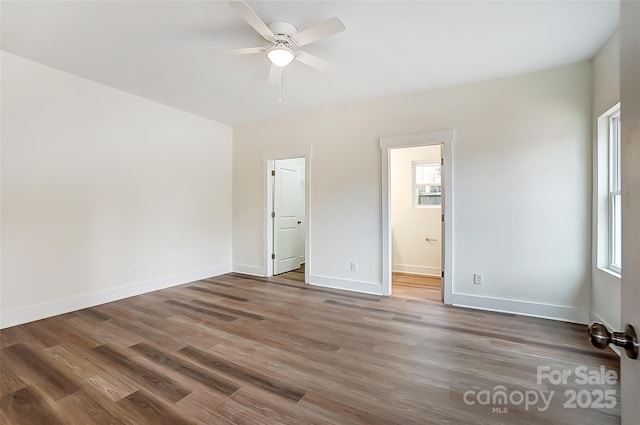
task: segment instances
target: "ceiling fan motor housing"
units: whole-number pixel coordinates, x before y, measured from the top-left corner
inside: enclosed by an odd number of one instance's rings
[[[293,25],[289,23],[281,21],[276,21],[267,25],[270,30],[274,33],[275,37],[275,43],[283,43],[288,46],[294,43],[291,37],[298,33],[298,29]]]

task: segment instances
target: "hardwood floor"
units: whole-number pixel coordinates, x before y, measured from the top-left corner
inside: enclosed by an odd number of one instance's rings
[[[395,272],[392,273],[392,295],[397,297],[436,302],[442,302],[441,287],[441,279],[436,277],[424,276]]]
[[[306,265],[303,263],[298,269],[285,273],[278,275],[279,277],[291,280],[294,280],[303,283],[305,282],[305,269]]]
[[[7,329],[1,331],[0,422],[4,425],[172,424],[338,424],[343,425],[478,424],[560,424],[603,425],[620,423],[619,384],[577,385],[573,374],[565,384],[536,379],[538,365],[553,371],[575,371],[579,365],[596,371],[600,366],[619,373],[619,360],[613,352],[593,350],[587,342],[585,326],[456,308],[410,298],[370,296],[307,286],[295,279],[282,276],[266,279],[230,274],[135,297]],[[570,391],[588,391],[590,396],[603,389],[613,390],[617,404],[613,409],[563,408]],[[506,405],[482,405],[485,395],[495,396],[502,389],[511,398]],[[541,401],[525,407],[520,396],[532,401],[533,394],[551,399],[547,410]]]

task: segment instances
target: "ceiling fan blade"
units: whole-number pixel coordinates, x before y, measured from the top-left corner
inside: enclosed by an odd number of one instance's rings
[[[275,40],[275,36],[273,33],[257,14],[243,1],[229,1],[228,3],[236,12],[240,14],[243,19],[250,25],[265,39],[271,42]]]
[[[327,37],[345,30],[345,26],[339,18],[333,17],[319,24],[295,34],[292,38],[297,46],[302,46],[323,38]]]
[[[242,48],[230,50],[229,53],[235,55],[242,55],[251,54],[264,53],[267,49],[263,47],[250,47],[248,48]]]
[[[310,67],[320,71],[327,72],[333,70],[333,66],[327,62],[315,56],[310,54],[303,51],[297,51],[295,59],[296,60]]]
[[[270,85],[276,85],[280,83],[282,68],[272,64],[270,70],[269,74],[268,83]]]

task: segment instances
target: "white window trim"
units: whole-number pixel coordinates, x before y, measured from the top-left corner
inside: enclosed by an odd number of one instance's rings
[[[608,140],[607,138],[608,150],[608,215],[608,269],[618,274],[621,274],[621,265],[614,264],[614,239],[613,235],[615,231],[614,213],[615,197],[621,195],[619,184],[614,177],[619,174],[620,154],[619,150],[621,142],[612,124],[614,119],[620,119],[620,105],[618,104],[616,110],[612,113],[607,115]]]
[[[612,181],[612,164],[613,158],[610,141],[612,128],[610,121],[612,117],[619,116],[620,110],[620,103],[618,103],[598,117],[596,133],[597,134],[596,145],[594,186],[595,250],[596,268],[610,275],[620,278],[622,273],[619,268],[612,264],[613,250],[613,198],[618,191],[611,191]]]
[[[441,208],[441,205],[427,205],[419,204],[418,201],[419,196],[418,195],[417,187],[423,185],[418,185],[416,181],[416,170],[417,166],[427,165],[432,166],[441,166],[441,164],[437,162],[429,161],[413,161],[411,166],[412,168],[412,193],[413,191],[412,200],[412,204],[413,208]],[[441,196],[441,192],[433,192],[435,193],[429,194],[429,196]]]

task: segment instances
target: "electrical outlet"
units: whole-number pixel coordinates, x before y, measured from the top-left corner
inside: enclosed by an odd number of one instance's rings
[[[358,270],[358,264],[359,263],[351,261],[353,262],[350,263],[350,270],[355,272],[356,271]]]
[[[483,281],[483,275],[480,273],[474,273],[474,284],[478,285],[482,285]]]

